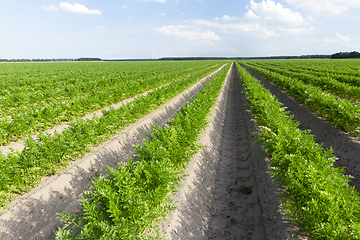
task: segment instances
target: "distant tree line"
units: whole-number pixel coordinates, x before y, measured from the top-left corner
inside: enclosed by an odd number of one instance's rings
[[[0,62],[55,62],[74,61],[77,59],[63,58],[59,58],[57,59],[0,59]]]
[[[79,58],[74,61],[102,61],[102,59],[100,58]]]
[[[239,58],[235,58],[219,57],[165,57],[157,59],[160,61],[168,61],[185,60],[226,60],[233,59],[237,59]]]
[[[0,62],[57,62],[80,61],[102,61],[102,59],[100,58],[79,58],[75,59],[71,58],[59,58],[55,59],[55,58],[53,59],[0,59]]]
[[[299,56],[279,56],[259,57],[171,57],[161,58],[157,60],[243,60],[262,59],[308,59],[315,58],[313,59],[326,58],[330,58],[330,55],[303,55]]]
[[[111,62],[118,61],[157,61],[160,59],[102,59],[102,61],[107,61]]]
[[[312,55],[290,56],[279,56],[257,57],[165,57],[157,59],[106,59],[85,57],[74,59],[70,58],[48,59],[9,59],[11,60],[5,59],[0,59],[0,62],[49,62],[72,61],[167,61],[190,60],[240,60],[263,59],[312,59],[331,58],[335,55],[340,54],[351,54],[355,53],[360,54],[356,52],[350,53],[339,53],[331,55]],[[355,58],[352,54],[350,58]],[[333,57],[338,59],[339,57]]]
[[[356,51],[352,51],[354,52],[342,52],[336,53],[331,55],[331,59],[337,59],[354,58],[360,58],[360,53]]]

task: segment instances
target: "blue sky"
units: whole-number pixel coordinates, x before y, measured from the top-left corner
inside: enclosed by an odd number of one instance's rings
[[[1,0],[0,15],[0,58],[12,59],[23,58],[62,58],[99,57],[105,59],[146,58],[156,58],[174,56],[266,56],[320,54],[330,54],[341,51],[360,51],[360,0],[223,0],[106,0],[102,1],[86,0]]]

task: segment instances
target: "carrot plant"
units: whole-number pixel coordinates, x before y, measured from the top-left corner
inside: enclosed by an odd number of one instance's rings
[[[354,102],[359,102],[360,98],[360,86],[353,86],[347,83],[339,81],[328,76],[318,76],[311,73],[302,72],[294,71],[288,71],[288,70],[270,66],[261,64],[257,65],[251,65],[252,66],[259,67],[284,76],[292,78],[296,80],[300,80],[304,83],[319,87],[322,90],[342,98],[350,100]]]
[[[326,120],[332,125],[341,129],[355,136],[360,136],[360,105],[356,105],[347,100],[336,97],[323,91],[319,88],[311,85],[308,85],[297,79],[289,78],[262,68],[245,65],[257,72],[272,82],[278,87],[286,92],[295,99],[308,107],[313,111]]]
[[[57,232],[56,239],[157,239],[162,238],[156,226],[158,221],[164,218],[166,213],[170,212],[176,207],[169,197],[177,190],[180,181],[184,176],[183,169],[193,156],[200,148],[198,137],[207,125],[207,119],[211,110],[215,104],[230,66],[228,66],[219,72],[205,87],[201,92],[176,114],[166,127],[152,126],[152,133],[148,134],[149,140],[143,140],[143,144],[135,146],[137,161],[130,159],[115,169],[108,168],[109,177],[105,178],[101,176],[94,178],[91,190],[84,193],[85,200],[80,200],[84,211],[79,215],[59,214],[66,224]],[[75,228],[79,231],[78,235],[72,235]],[[154,233],[148,235],[149,231]]]
[[[360,210],[358,192],[348,184],[352,177],[344,174],[344,168],[334,168],[335,157],[331,148],[327,150],[323,149],[321,144],[317,144],[309,131],[303,131],[297,128],[299,124],[285,109],[279,101],[254,78],[237,64],[239,74],[244,87],[250,109],[255,122],[260,131],[255,134],[258,143],[263,145],[266,153],[271,157],[272,175],[279,185],[283,187],[283,193],[279,195],[283,200],[282,205],[286,214],[299,228],[299,232],[307,234],[312,239],[358,239],[360,235]]]
[[[156,89],[145,96],[141,96],[126,104],[117,109],[111,108],[107,111],[103,111],[103,116],[85,120],[81,119],[71,122],[69,127],[61,133],[47,134],[41,133],[36,141],[30,136],[25,140],[25,149],[21,152],[12,152],[5,157],[0,153],[0,161],[3,161],[8,168],[0,168],[0,206],[4,207],[8,203],[17,196],[21,195],[40,183],[41,177],[51,175],[55,173],[61,168],[67,165],[70,160],[81,156],[125,127],[135,122],[140,118],[146,115],[208,74],[207,70],[196,73],[192,75],[170,83],[169,85]]]
[[[256,65],[262,67],[273,67],[295,73],[301,73],[310,74],[317,77],[325,77],[333,79],[354,86],[360,86],[360,78],[359,59],[343,59],[339,60],[331,59],[324,59],[318,60],[312,59],[306,59],[302,60],[296,59],[288,60],[282,59],[284,60],[269,60],[251,61],[247,61],[247,63]]]
[[[6,145],[11,141],[15,141],[29,134],[38,132],[60,124],[63,122],[73,120],[86,114],[120,101],[186,76],[206,71],[210,73],[219,67],[214,64],[203,64],[199,66],[189,66],[185,69],[177,69],[168,65],[160,71],[159,66],[152,71],[145,69],[129,76],[127,72],[121,72],[117,75],[103,76],[96,74],[90,75],[91,79],[86,79],[82,76],[68,80],[61,86],[62,81],[49,81],[50,86],[53,84],[57,92],[53,89],[47,89],[50,91],[47,97],[43,96],[47,90],[41,88],[37,90],[29,91],[29,86],[21,92],[18,88],[17,93],[12,93],[12,97],[17,97],[11,102],[7,102],[7,108],[14,106],[7,113],[0,117],[0,145]],[[0,101],[0,107],[4,101],[9,100],[6,95]],[[19,95],[24,95],[23,101],[18,99]],[[110,66],[105,65],[107,70],[111,70]],[[34,101],[33,94],[37,94]],[[67,97],[63,101],[61,97]],[[50,93],[54,94],[52,99]]]

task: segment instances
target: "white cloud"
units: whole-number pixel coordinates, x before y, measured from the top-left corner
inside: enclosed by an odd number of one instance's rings
[[[324,38],[325,42],[331,43],[332,42],[339,42],[339,40],[337,39],[331,39],[325,38],[325,40]]]
[[[249,4],[247,7],[248,11],[243,18],[224,15],[221,17],[217,17],[213,20],[200,20],[202,19],[188,21],[196,29],[203,29],[199,31],[189,31],[187,26],[164,26],[161,28],[156,28],[156,30],[164,34],[183,37],[190,39],[203,39],[218,40],[221,38],[213,32],[208,30],[205,33],[204,29],[209,28],[216,28],[227,34],[236,34],[240,33],[258,38],[264,38],[277,37],[283,34],[293,34],[291,35],[307,34],[315,29],[305,20],[300,14],[282,6],[282,5],[271,0],[261,0],[260,4],[252,0],[250,0]]]
[[[260,15],[260,17],[270,21],[276,21],[290,24],[295,25],[303,25],[307,23],[301,15],[301,14],[297,12],[293,12],[291,9],[285,8],[279,3],[276,4],[274,1],[268,0],[264,0],[260,3],[254,2],[254,0],[250,0],[250,4],[249,8],[259,15]]]
[[[338,38],[343,41],[348,41],[351,39],[349,37],[340,35],[341,34],[335,33]]]
[[[360,1],[358,0],[285,0],[287,3],[301,9],[310,11],[316,13],[327,13],[333,15],[342,13],[354,8],[360,8]]]
[[[213,32],[208,30],[204,32],[194,31],[188,31],[186,26],[175,26],[171,25],[169,26],[164,26],[161,28],[154,28],[154,30],[158,31],[166,35],[175,36],[189,39],[190,40],[212,40],[219,41],[222,39]]]
[[[52,5],[48,5],[50,6],[41,6],[41,8],[47,11],[50,11],[55,12],[59,10],[56,6]]]
[[[269,48],[269,50],[272,50],[277,51],[278,50],[274,45],[270,45]]]
[[[303,34],[308,34],[308,33],[313,31],[315,29],[312,27],[307,28],[303,27],[293,27],[289,28],[289,27],[278,26],[277,28],[276,26],[277,31],[284,33],[296,35]]]
[[[166,14],[164,13],[160,13],[161,16],[166,16]]]
[[[236,53],[240,53],[241,51],[241,50],[231,47],[227,47],[227,49],[231,52]]]
[[[256,23],[242,23],[244,22],[230,24],[226,23],[221,23],[213,22],[205,20],[193,20],[193,24],[201,26],[202,25],[219,28],[223,31],[226,32],[228,32],[232,30],[245,31],[245,32],[254,31],[260,29],[260,25]]]
[[[91,10],[86,7],[83,5],[75,3],[76,4],[72,4],[65,2],[61,2],[63,3],[59,3],[60,8],[65,11],[74,13],[85,14],[89,14],[100,15],[102,14],[100,10]]]
[[[226,15],[224,15],[224,16],[220,18],[218,17],[215,18],[215,20],[221,20],[227,22],[233,21],[239,18],[235,17],[230,17]]]
[[[274,30],[269,30],[265,27],[262,27],[258,32],[259,36],[262,38],[275,37],[280,36],[280,34],[275,32]]]
[[[351,49],[359,49],[360,48],[360,44],[353,44],[347,43],[346,45]]]
[[[347,43],[350,41],[350,38],[346,36],[343,36],[335,32],[335,34],[337,38],[332,39],[328,38],[325,38],[321,40],[327,43],[334,43],[338,42],[343,41]],[[321,41],[320,39],[311,39],[311,41],[316,42]]]
[[[276,33],[272,30],[268,30],[266,27],[262,27],[260,24],[256,23],[250,23],[242,22],[229,24],[227,23],[219,23],[203,20],[195,20],[192,22],[196,25],[202,25],[219,28],[225,33],[239,32],[243,32],[252,34],[257,36],[263,38],[278,36],[280,35]]]
[[[252,19],[258,19],[261,17],[257,15],[251,10],[250,10],[245,14],[245,18]]]

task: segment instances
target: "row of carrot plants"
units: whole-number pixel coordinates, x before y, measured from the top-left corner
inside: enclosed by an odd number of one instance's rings
[[[29,134],[55,126],[67,121],[73,120],[86,114],[133,96],[183,77],[200,72],[209,73],[215,70],[219,66],[213,65],[189,70],[189,69],[174,72],[161,76],[154,76],[150,78],[138,79],[131,80],[127,79],[123,81],[119,80],[111,86],[101,90],[95,89],[85,96],[79,96],[69,101],[62,102],[54,101],[35,107],[27,106],[26,111],[14,113],[7,117],[0,119],[0,145],[6,145],[11,141],[15,141]]]
[[[318,87],[306,84],[301,80],[290,78],[274,72],[258,67],[251,65],[245,64],[243,65],[265,77],[268,81],[272,82],[278,87],[283,90],[295,99],[308,107],[318,115],[327,121],[332,125],[341,129],[355,136],[360,136],[360,105],[353,105],[350,101],[336,97],[323,91]]]
[[[62,102],[67,100],[71,101],[75,97],[88,94],[94,91],[99,91],[105,88],[124,83],[141,80],[143,81],[149,78],[166,76],[167,74],[187,70],[191,71],[195,67],[199,67],[213,64],[209,61],[196,62],[115,62],[93,63],[33,63],[3,64],[0,69],[0,113],[1,117],[9,115],[13,112],[20,112],[30,106],[41,106],[45,103],[54,102],[52,101]]]
[[[156,226],[159,220],[163,219],[166,213],[171,212],[175,207],[170,197],[177,189],[181,180],[184,176],[183,170],[192,157],[200,148],[198,137],[207,125],[208,118],[223,85],[230,66],[227,66],[216,75],[212,80],[208,82],[203,90],[183,108],[176,115],[165,127],[153,126],[152,133],[148,134],[149,140],[143,140],[143,144],[135,146],[135,156],[137,161],[130,159],[115,169],[108,168],[109,177],[105,178],[101,176],[93,178],[92,189],[84,192],[85,199],[80,201],[83,208],[81,215],[59,214],[67,224],[57,232],[57,239],[157,239],[162,238]],[[73,230],[79,230],[79,234],[73,236]]]
[[[346,69],[345,72],[339,72],[331,71],[327,68],[318,69],[299,67],[300,66],[288,69],[289,71],[305,73],[320,77],[329,77],[338,81],[346,83],[352,86],[360,86],[360,73],[356,74],[355,76],[348,73],[349,72],[346,72],[350,70]]]
[[[328,76],[336,79],[340,76],[347,77],[351,77],[357,78],[359,83],[360,69],[359,65],[360,59],[299,59],[283,59],[281,60],[267,60],[255,61],[258,62],[262,62],[275,67],[278,67],[283,69],[299,71],[317,74],[320,76]]]
[[[38,141],[29,136],[25,141],[25,149],[21,152],[16,151],[8,154],[6,156],[0,154],[0,165],[2,166],[0,170],[0,206],[4,207],[6,205],[17,196],[22,194],[40,183],[41,177],[51,175],[68,164],[68,162],[88,152],[95,146],[106,140],[117,132],[155,109],[199,80],[208,74],[203,71],[173,82],[168,85],[157,89],[144,96],[139,96],[132,101],[116,109],[112,108],[103,111],[103,116],[99,117],[95,116],[88,120],[79,119],[70,123],[69,127],[61,133],[48,134],[40,133]]]
[[[309,131],[303,131],[298,128],[299,122],[293,120],[293,118],[271,93],[237,63],[239,75],[244,87],[250,109],[255,122],[259,130],[255,134],[258,143],[262,144],[267,154],[271,157],[272,175],[274,179],[283,189],[283,193],[279,195],[282,199],[282,205],[286,214],[299,228],[299,232],[305,234],[312,239],[358,239],[360,235],[360,203],[359,194],[354,187],[350,187],[348,183],[352,177],[344,174],[343,168],[334,168],[335,157],[332,149],[324,150],[321,144],[317,144]]]
[[[311,85],[320,87],[323,90],[340,97],[358,103],[360,100],[360,86],[354,86],[344,82],[341,82],[328,76],[319,76],[312,74],[296,71],[290,71],[276,67],[269,66],[266,64],[253,64],[249,61],[247,64],[258,67],[280,74],[284,76],[289,77],[300,80],[307,84],[311,84]],[[360,85],[360,80],[359,83]]]

